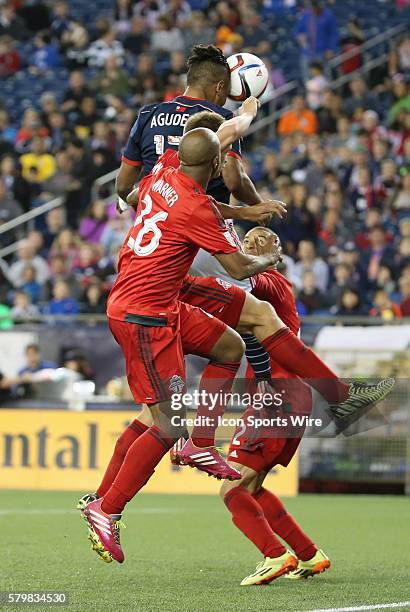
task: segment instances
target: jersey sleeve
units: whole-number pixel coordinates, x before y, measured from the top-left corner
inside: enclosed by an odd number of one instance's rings
[[[142,125],[141,112],[137,118],[130,132],[122,157],[122,161],[126,164],[137,167],[143,164],[141,153],[141,131]]]
[[[203,196],[202,201],[191,214],[188,220],[185,234],[188,240],[213,255],[218,253],[227,254],[233,253],[239,250],[229,231],[223,218],[213,200],[208,196]]]
[[[286,291],[282,283],[281,283],[271,275],[268,273],[260,273],[254,277],[255,282],[255,286],[252,293],[257,299],[271,303],[280,302],[284,301],[286,297]]]

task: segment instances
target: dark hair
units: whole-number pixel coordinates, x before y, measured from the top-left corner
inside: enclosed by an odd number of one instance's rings
[[[309,63],[309,68],[315,68],[321,71],[323,71],[323,67],[321,63],[317,61],[313,61]]]
[[[185,126],[184,133],[188,132],[192,130],[200,127],[209,129],[214,132],[217,132],[219,128],[225,120],[221,115],[212,111],[201,111],[203,112],[196,113],[189,118]]]
[[[220,49],[213,45],[197,45],[193,47],[191,56],[187,60],[188,71],[187,74],[187,84],[191,85],[199,83],[206,85],[222,80],[229,82],[230,78],[230,71],[229,66],[225,57]]]
[[[25,352],[26,354],[29,350],[33,350],[39,353],[40,353],[40,348],[38,344],[32,343],[30,344],[28,344],[25,348]]]

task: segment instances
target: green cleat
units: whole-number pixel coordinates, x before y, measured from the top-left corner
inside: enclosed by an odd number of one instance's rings
[[[329,559],[322,550],[318,550],[315,555],[311,559],[307,561],[303,561],[299,560],[297,568],[289,573],[285,577],[288,579],[298,580],[307,578],[323,572],[330,568],[331,563]]]

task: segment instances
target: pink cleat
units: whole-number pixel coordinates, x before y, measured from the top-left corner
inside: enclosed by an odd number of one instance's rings
[[[88,504],[84,509],[83,514],[96,538],[95,544],[100,544],[106,552],[110,554],[113,559],[120,563],[124,562],[124,555],[120,543],[119,527],[120,515],[117,520],[110,515],[106,513],[100,508],[104,498],[100,498]]]
[[[241,478],[240,472],[230,466],[222,457],[215,447],[199,447],[195,446],[191,439],[188,439],[180,451],[178,451],[178,458],[179,464],[194,467],[218,479],[237,480]]]
[[[183,447],[186,442],[186,438],[180,437],[171,449],[170,452],[170,460],[173,465],[181,465],[180,454]]]

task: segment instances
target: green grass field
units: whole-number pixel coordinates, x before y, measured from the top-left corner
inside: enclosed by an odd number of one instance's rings
[[[0,591],[67,591],[70,601],[67,609],[81,612],[125,610],[197,612],[270,610],[288,612],[410,601],[409,570],[409,534],[410,502],[406,498],[366,496],[321,496],[305,495],[285,501],[288,508],[302,524],[317,544],[327,552],[333,563],[331,571],[312,579],[295,582],[280,578],[269,586],[244,588],[239,586],[240,580],[251,571],[260,559],[259,553],[232,525],[228,513],[218,497],[146,495],[131,503],[124,517],[127,527],[122,536],[126,559],[122,566],[114,562],[107,566],[91,551],[86,536],[86,528],[77,511],[71,510],[78,496],[72,493],[0,491],[0,521],[2,538],[0,572]],[[22,609],[51,610],[56,606],[26,606]],[[17,606],[3,606],[4,610],[15,610]]]

